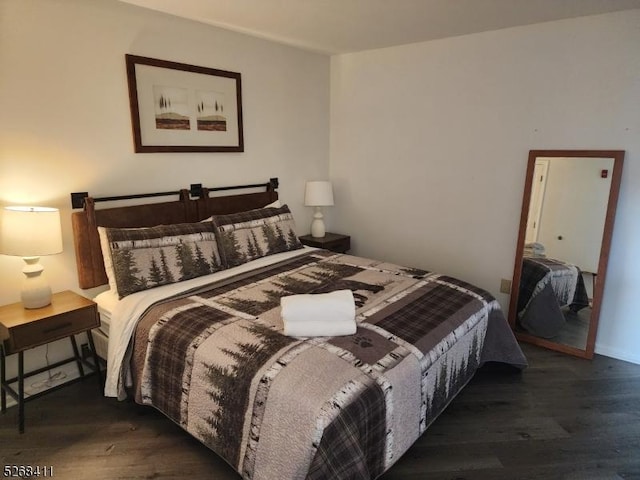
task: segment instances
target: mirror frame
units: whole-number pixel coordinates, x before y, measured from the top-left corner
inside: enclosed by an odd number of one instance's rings
[[[600,311],[605,284],[608,259],[610,251],[612,234],[620,186],[622,169],[625,151],[621,150],[531,150],[529,153],[523,197],[517,244],[509,310],[509,322],[517,339],[529,343],[564,353],[588,359],[593,358]],[[592,309],[587,338],[586,349],[581,349],[525,333],[516,331],[517,301],[522,270],[522,263],[530,200],[535,161],[539,157],[612,158],[614,161],[602,240],[598,265],[598,281],[594,284]]]

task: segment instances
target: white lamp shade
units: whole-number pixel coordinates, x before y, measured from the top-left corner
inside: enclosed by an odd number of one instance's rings
[[[36,257],[61,253],[63,249],[59,209],[54,208],[21,206],[4,207],[0,236],[0,253],[7,255],[26,257]]]
[[[330,206],[334,205],[333,191],[331,182],[327,181],[306,181],[305,196],[305,206]]]

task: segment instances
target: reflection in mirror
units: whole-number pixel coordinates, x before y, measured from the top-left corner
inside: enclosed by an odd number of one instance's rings
[[[539,150],[530,152],[517,247],[509,319],[519,339],[564,352],[587,358],[593,357],[598,318],[606,273],[606,268],[620,180],[624,151],[611,151]]]

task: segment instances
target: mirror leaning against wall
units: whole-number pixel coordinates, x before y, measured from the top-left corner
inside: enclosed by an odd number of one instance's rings
[[[518,339],[554,350],[586,358],[593,358],[601,302],[605,287],[607,266],[624,157],[624,150],[532,150],[529,154],[516,253],[509,313],[509,321]]]

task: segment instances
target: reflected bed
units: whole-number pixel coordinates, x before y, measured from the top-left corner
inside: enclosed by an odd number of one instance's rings
[[[589,300],[582,275],[578,267],[556,259],[537,256],[524,256],[522,264],[522,269],[518,297],[518,325],[527,332],[543,338],[552,338],[558,335],[566,323],[563,307],[567,307],[575,313],[584,308],[589,306]]]

